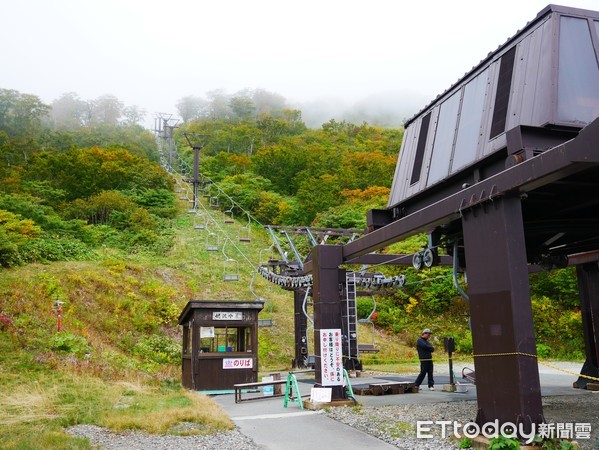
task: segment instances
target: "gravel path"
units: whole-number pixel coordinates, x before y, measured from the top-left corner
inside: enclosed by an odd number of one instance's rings
[[[463,424],[472,421],[476,415],[476,401],[455,401],[446,403],[410,405],[399,405],[380,407],[343,407],[333,408],[325,412],[329,417],[374,436],[400,449],[457,449],[457,440],[442,439],[440,427],[433,427],[431,433],[436,436],[431,439],[417,439],[415,426],[418,420],[426,420],[439,421],[444,420],[457,421]],[[93,446],[104,449],[162,450],[171,449],[218,449],[253,450],[263,449],[236,429],[228,432],[205,436],[150,435],[135,431],[115,433],[94,425],[77,425],[66,430],[72,435],[88,438]],[[589,395],[560,396],[543,398],[544,415],[549,423],[590,423],[592,427],[591,438],[578,441],[582,450],[596,450],[599,446],[599,395],[589,393]]]
[[[88,438],[92,445],[102,449],[118,450],[187,450],[208,449],[231,450],[255,450],[260,449],[251,439],[242,434],[236,429],[231,431],[205,436],[196,436],[153,435],[141,432],[131,431],[116,433],[95,425],[77,425],[66,429],[68,433],[74,436]]]
[[[418,420],[447,421],[457,421],[463,425],[475,419],[477,408],[476,400],[444,403],[413,405],[399,405],[380,407],[363,407],[358,409],[345,407],[331,409],[327,414],[334,419],[372,435],[401,449],[457,449],[458,440],[443,439],[441,435],[441,427],[432,427],[431,434],[436,436],[431,439],[417,439],[415,426]],[[544,415],[548,423],[590,423],[592,428],[590,439],[581,439],[577,441],[582,450],[595,450],[599,448],[599,395],[589,393],[589,395],[563,396],[547,397],[543,398]],[[447,434],[452,433],[452,428],[448,428]]]

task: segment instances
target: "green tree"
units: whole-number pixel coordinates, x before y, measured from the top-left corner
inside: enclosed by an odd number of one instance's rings
[[[77,94],[73,92],[69,92],[63,94],[51,103],[50,118],[54,126],[58,128],[73,130],[82,126],[85,122],[87,110],[87,103],[79,98]]]
[[[39,134],[43,118],[48,114],[50,107],[42,102],[37,96],[28,94],[21,93],[15,90],[4,89],[0,89],[0,129],[6,132],[10,137],[19,136],[26,136],[33,137]]]
[[[338,178],[334,175],[326,174],[319,177],[310,177],[306,178],[301,182],[297,193],[298,205],[297,217],[301,219],[301,224],[308,225],[314,220],[316,214],[340,203],[340,198],[341,188]]]
[[[176,108],[179,115],[182,119],[184,123],[194,119],[205,116],[207,108],[208,103],[206,100],[199,97],[190,95],[180,98],[176,104]]]
[[[136,105],[130,105],[132,106],[127,106],[122,110],[122,114],[124,117],[124,124],[129,126],[136,125],[143,121],[146,115],[146,111],[142,109]]]
[[[124,105],[115,95],[106,94],[95,99],[91,104],[92,108],[91,113],[91,124],[96,125],[102,124],[115,126],[118,125],[119,121],[123,114]]]
[[[242,120],[251,118],[255,115],[256,108],[252,99],[245,93],[241,93],[232,97],[229,102],[229,106],[232,112],[233,118]]]
[[[0,209],[0,265],[4,267],[8,267],[20,264],[21,260],[19,253],[20,249],[29,241],[38,237],[42,230],[31,220],[27,219],[21,219],[16,215],[8,211]]]

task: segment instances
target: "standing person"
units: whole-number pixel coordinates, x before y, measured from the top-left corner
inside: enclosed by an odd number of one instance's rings
[[[415,383],[419,388],[425,377],[428,376],[428,384],[429,390],[434,390],[433,368],[432,353],[434,349],[433,345],[428,341],[432,333],[430,329],[424,329],[421,336],[418,340],[416,345],[420,362],[420,372],[415,382]]]

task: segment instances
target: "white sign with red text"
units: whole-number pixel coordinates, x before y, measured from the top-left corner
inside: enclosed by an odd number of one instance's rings
[[[343,373],[341,329],[320,329],[320,344],[321,364],[322,386],[338,386],[343,385],[344,380]]]
[[[223,369],[244,369],[253,368],[253,358],[224,358],[223,361]]]

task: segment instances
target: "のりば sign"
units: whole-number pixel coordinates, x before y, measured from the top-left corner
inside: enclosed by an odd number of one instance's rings
[[[343,385],[342,342],[340,329],[320,329],[320,336],[321,369],[322,379],[322,386],[338,386]]]
[[[242,369],[253,368],[253,358],[224,358],[223,361],[223,369]]]

